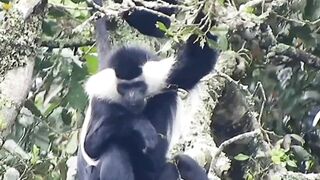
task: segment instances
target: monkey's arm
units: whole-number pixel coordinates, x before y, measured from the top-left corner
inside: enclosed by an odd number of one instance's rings
[[[188,90],[192,89],[199,81],[203,77],[209,73],[213,68],[217,60],[219,51],[210,47],[207,41],[201,44],[198,34],[193,34],[187,39],[186,43],[179,53],[177,58],[177,62],[175,63],[167,80],[167,84],[171,84],[176,85],[181,88]],[[203,27],[204,30],[211,28],[206,25],[202,25],[204,24],[200,21],[206,16],[203,12],[199,12],[197,16],[194,21],[194,24],[199,24],[199,27]],[[217,40],[217,37],[213,35],[208,31],[205,35],[207,39],[215,41]]]
[[[128,136],[128,134],[132,132],[128,131],[132,128],[131,122],[121,116],[121,109],[117,106],[108,102],[108,101],[96,98],[92,98],[88,108],[89,109],[86,115],[85,122],[87,118],[89,121],[88,126],[84,126],[82,130],[85,134],[84,143],[84,150],[91,158],[95,159],[99,157],[105,150],[111,142],[113,142],[122,137]]]
[[[133,123],[133,129],[137,132],[138,132],[142,139],[144,146],[144,148],[142,149],[144,152],[148,150],[153,149],[155,148],[158,142],[158,135],[156,130],[149,120],[143,118],[141,119],[135,120]]]
[[[102,123],[109,120],[104,118],[106,117],[101,117],[97,122],[96,120],[97,123],[92,126],[90,126],[90,128],[87,133],[86,136],[84,144],[84,148],[86,152],[91,158],[95,159],[99,157],[106,149],[111,142],[117,142],[115,141],[126,137],[130,133],[129,129],[128,124],[112,123],[107,122]],[[93,122],[96,119],[92,119]],[[101,123],[98,122],[103,122]]]
[[[199,41],[197,35],[191,35],[187,41],[184,47],[178,55],[177,61],[172,68],[167,80],[167,84],[171,84],[175,85],[180,88],[188,90],[192,89],[199,81],[202,77],[208,74],[213,68],[216,62],[218,55],[218,51],[209,47],[209,46],[206,42],[202,48]]]
[[[188,90],[192,89],[199,81],[202,77],[208,74],[213,68],[216,62],[218,54],[217,50],[210,48],[207,42],[202,43],[202,46],[197,34],[194,34],[189,37],[184,46],[179,52],[176,63],[173,66],[168,74],[166,74],[167,78],[165,84],[170,85],[175,85],[180,88]],[[140,11],[135,11],[127,17],[124,17],[130,25],[134,27],[144,34],[156,37],[163,37],[164,33],[159,30],[156,25],[156,22],[163,18],[156,15],[142,10],[138,10]],[[197,24],[201,23],[201,19],[206,16],[203,12],[199,12],[193,23]],[[216,41],[217,37],[209,33],[205,34],[207,38],[211,40]],[[165,26],[169,27],[171,23],[169,17],[168,19],[164,18],[161,22],[165,22]],[[202,28],[206,30],[210,27],[200,24],[199,27],[204,27]],[[161,67],[155,68],[155,70],[161,69]],[[160,9],[156,11],[162,12],[162,10]],[[147,20],[142,20],[145,18]]]
[[[115,104],[110,103],[106,101],[95,98],[94,97],[91,101],[89,108],[91,112],[86,115],[90,118],[90,122],[87,129],[84,143],[84,150],[89,156],[94,159],[98,158],[106,149],[112,142],[119,145],[132,146],[137,146],[140,150],[147,149],[152,149],[156,146],[158,138],[157,133],[154,127],[149,120],[141,116],[135,116],[131,114],[127,114],[124,109],[120,106]]]
[[[88,132],[85,139],[84,146],[86,152],[91,158],[95,159],[99,157],[105,150],[108,144],[112,143],[125,144],[135,144],[130,141],[139,141],[135,143],[137,144],[142,144],[143,147],[140,150],[145,151],[155,148],[157,144],[158,140],[158,136],[156,131],[151,122],[145,119],[133,119],[132,121],[115,123],[98,123],[104,121],[109,121],[103,118],[97,121],[93,120],[93,121],[98,122],[91,127]],[[139,138],[131,138],[130,135],[134,136],[133,131],[139,134]]]

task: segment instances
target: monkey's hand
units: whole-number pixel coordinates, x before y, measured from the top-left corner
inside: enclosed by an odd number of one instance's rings
[[[134,130],[138,132],[141,136],[144,143],[144,147],[142,151],[145,153],[149,150],[151,150],[155,148],[158,143],[158,134],[156,130],[149,120],[142,119],[144,120],[138,119],[140,120],[136,120],[134,124]]]

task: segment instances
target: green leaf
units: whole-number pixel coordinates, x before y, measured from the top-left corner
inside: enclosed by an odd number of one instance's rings
[[[71,75],[71,79],[69,87],[69,90],[65,98],[65,99],[70,106],[75,109],[81,110],[82,112],[85,108],[87,103],[87,97],[83,87],[82,88],[82,84],[80,82],[84,80],[87,74],[84,68],[80,68],[78,65],[74,64],[73,63],[73,67]]]
[[[177,36],[173,36],[173,40],[178,43],[179,42],[179,38]]]
[[[47,125],[44,124],[46,123],[40,123],[36,129],[34,131],[33,137],[34,143],[38,148],[43,149],[48,149],[50,146],[50,140],[48,136],[49,136],[50,130],[49,130]]]
[[[76,130],[71,136],[70,140],[69,141],[66,146],[66,149],[65,149],[68,154],[74,154],[76,152],[78,145],[77,147],[78,143],[78,138]]]
[[[71,124],[72,118],[72,113],[67,110],[68,109],[63,108],[61,113],[61,117],[64,123],[64,124],[69,125]]]
[[[310,154],[309,153],[303,146],[296,145],[292,145],[291,148],[292,153],[294,154],[295,158],[296,159],[300,161],[304,161],[308,160],[312,158],[312,155]]]
[[[228,50],[229,46],[229,41],[228,36],[229,30],[228,26],[222,24],[216,27],[211,28],[210,32],[216,36],[217,36],[217,41],[211,40],[213,39],[208,39],[209,46],[213,48],[216,48],[222,50]]]
[[[51,37],[55,35],[58,32],[59,28],[57,22],[55,22],[51,20],[44,20],[42,24],[42,30],[44,34]]]
[[[71,0],[72,2],[77,3],[84,2],[86,0]]]
[[[305,11],[304,11],[305,13],[304,18],[305,18],[312,21],[318,20],[320,17],[320,1],[318,0],[308,0],[307,2],[307,6],[305,7]]]
[[[249,7],[245,8],[245,12],[249,13],[250,14],[254,14],[256,10],[255,9],[254,7],[248,6]]]
[[[246,173],[246,175],[245,179],[248,180],[254,180],[254,176],[250,173],[248,173],[250,172]]]
[[[60,102],[54,101],[56,102],[50,103],[50,104],[48,108],[47,108],[43,114],[46,118],[47,117],[60,105]]]
[[[38,164],[38,162],[40,158],[39,156],[40,152],[40,148],[39,148],[35,145],[33,145],[32,149],[31,164],[35,165],[37,162]]]
[[[0,0],[0,2],[7,3],[11,2],[8,0]]]
[[[87,97],[83,88],[81,85],[74,82],[73,82],[66,97],[67,100],[70,106],[76,109],[80,110],[84,110],[86,106],[87,102]]]
[[[60,7],[53,6],[49,8],[49,10],[48,15],[53,17],[56,18],[62,17],[70,14],[64,9]]]
[[[239,161],[245,161],[249,159],[250,157],[244,154],[241,153],[237,155],[233,158]]]
[[[222,5],[225,3],[225,0],[218,0],[218,3]]]
[[[302,137],[297,134],[290,134],[291,137],[296,140],[302,145],[306,142],[305,141]]]
[[[287,162],[286,160],[286,164],[289,166],[294,167],[296,168],[297,166],[296,162],[292,160],[288,160]]]
[[[207,42],[210,47],[211,48],[215,49],[219,48],[217,42],[213,40],[208,38],[207,41]]]
[[[7,127],[7,122],[6,122],[2,113],[0,113],[0,132],[6,129]]]
[[[165,32],[169,29],[165,26],[165,24],[159,21],[157,21],[156,26],[158,29],[164,32]]]
[[[271,154],[271,156],[279,156],[280,157],[285,156],[285,150],[281,148],[277,149],[272,149]]]
[[[288,157],[285,153],[285,150],[281,148],[277,148],[279,149],[272,149],[271,154],[271,158],[273,162],[273,163],[277,164],[281,164],[288,159]]]
[[[1,8],[6,11],[8,11],[12,9],[13,8],[13,4],[9,2],[7,3],[3,3]]]
[[[273,163],[278,165],[281,164],[281,157],[279,156],[272,156],[271,158]]]
[[[98,57],[94,55],[90,54],[88,54],[84,56],[85,60],[86,60],[86,64],[87,70],[89,74],[94,74],[98,72],[99,64]]]

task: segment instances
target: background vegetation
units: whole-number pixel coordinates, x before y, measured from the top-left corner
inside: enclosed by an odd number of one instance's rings
[[[249,91],[255,95],[253,99],[254,107],[260,116],[260,123],[268,138],[268,143],[272,144],[271,159],[269,166],[277,164],[289,170],[304,173],[320,173],[320,130],[319,125],[313,126],[315,116],[320,109],[320,0],[209,0],[204,2],[196,0],[189,0],[180,5],[186,12],[198,10],[200,6],[204,4],[209,19],[214,20],[216,24],[209,30],[220,38],[218,43],[210,42],[211,46],[220,49],[224,52],[234,52],[233,56],[246,59],[241,72],[232,78],[239,84],[247,87]],[[67,169],[73,166],[77,149],[79,131],[84,118],[87,102],[87,98],[82,85],[88,77],[98,71],[97,51],[95,45],[92,10],[86,0],[49,0],[47,7],[47,14],[44,19],[41,37],[38,37],[41,47],[37,49],[35,68],[33,74],[33,83],[27,98],[13,126],[9,135],[2,139],[2,146],[0,146],[0,179],[5,173],[18,171],[21,179],[65,179],[73,173]],[[175,47],[174,42],[185,39],[196,26],[189,26],[190,13],[182,13],[174,17],[175,21],[170,29],[160,26],[168,35],[166,41],[143,36],[130,27],[123,21],[118,18],[111,22],[111,40],[114,46],[124,43],[133,41],[145,44],[164,55],[175,53],[171,49]],[[13,9],[13,1],[0,0],[0,25]],[[245,171],[243,176],[247,179],[256,179],[266,172],[262,169],[258,172]],[[236,160],[248,164],[251,154],[246,153],[237,153]],[[108,8],[120,12],[119,2],[125,3],[120,0],[109,4]],[[8,128],[8,124],[0,117],[0,131]],[[10,102],[2,101],[0,95],[0,106],[10,106]],[[4,60],[0,51],[0,61]],[[10,142],[8,146],[4,146],[5,142]]]

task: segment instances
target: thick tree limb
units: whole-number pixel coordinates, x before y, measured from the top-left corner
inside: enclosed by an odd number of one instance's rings
[[[29,91],[32,81],[32,75],[36,53],[40,45],[36,43],[40,37],[42,21],[44,12],[44,8],[47,2],[46,0],[21,0],[18,4],[14,5],[14,9],[8,13],[6,20],[3,23],[0,28],[0,57],[1,61],[0,66],[0,74],[1,78],[0,85],[0,121],[1,127],[0,131],[2,140],[7,136],[10,131],[12,125],[13,125],[17,115]]]
[[[314,55],[302,50],[294,48],[294,47],[283,44],[279,44],[271,48],[271,52],[268,54],[269,58],[274,58],[283,62],[287,60],[284,57],[290,58],[288,59],[296,61],[301,61],[308,65],[313,67],[316,68],[320,68],[320,58]]]

